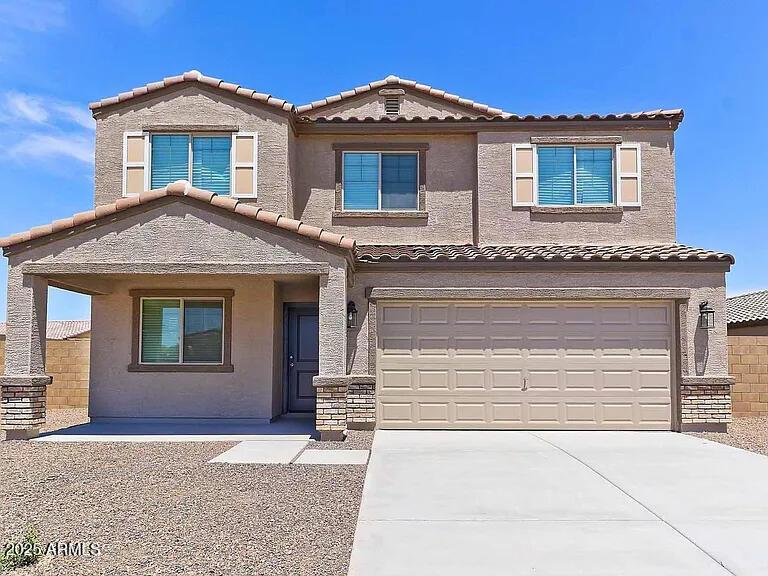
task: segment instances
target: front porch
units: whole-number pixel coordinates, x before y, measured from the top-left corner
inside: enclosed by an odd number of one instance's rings
[[[97,208],[91,220],[73,218],[70,227],[51,225],[45,233],[4,240],[5,254],[9,258],[8,313],[5,374],[2,378],[3,424],[8,439],[35,438],[45,420],[45,388],[52,380],[44,371],[48,286],[92,295],[92,324],[89,417],[94,421],[197,419],[265,424],[292,412],[311,416],[322,439],[342,439],[347,420],[329,418],[335,411],[337,381],[347,375],[347,269],[351,264],[351,241],[289,219],[191,188],[186,184],[181,195],[145,193],[146,202],[128,200],[101,217]]]

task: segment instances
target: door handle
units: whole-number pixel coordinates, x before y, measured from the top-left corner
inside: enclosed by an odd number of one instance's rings
[[[294,357],[293,355],[289,355],[288,359],[289,361],[289,367],[293,367],[294,365]]]
[[[524,377],[523,379],[523,383],[521,389],[521,391],[526,391],[528,388],[528,384],[527,377]]]

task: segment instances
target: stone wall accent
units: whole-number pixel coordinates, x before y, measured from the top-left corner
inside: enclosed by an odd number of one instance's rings
[[[38,436],[39,428],[45,423],[46,395],[46,387],[51,382],[51,377],[43,376],[9,377],[5,376],[0,378],[1,399],[0,404],[2,411],[2,427],[5,431],[6,440],[27,439]]]
[[[90,337],[61,340],[47,340],[46,349],[46,373],[53,377],[53,383],[46,388],[46,405],[48,409],[67,408],[84,408],[88,406],[88,391],[90,356]],[[4,353],[5,341],[0,339],[0,366],[4,365]]]
[[[347,426],[347,404],[346,400],[347,390],[347,381],[345,377],[327,377],[315,376],[312,383],[316,389],[316,428],[320,435],[320,441],[340,441],[344,439]]]
[[[683,431],[727,431],[727,425],[731,420],[731,389],[734,379],[727,377],[683,377],[680,386],[681,427]]]
[[[375,394],[376,381],[374,376],[348,376],[347,401],[347,425],[349,429],[358,430],[371,430],[375,429],[376,417]]]
[[[733,377],[735,382],[732,390],[733,414],[737,416],[763,416],[768,415],[768,336],[728,335],[729,372]]]

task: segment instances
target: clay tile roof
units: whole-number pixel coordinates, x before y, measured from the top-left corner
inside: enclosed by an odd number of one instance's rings
[[[511,115],[502,110],[453,95],[427,85],[404,79],[394,75],[389,75],[385,79],[374,81],[351,90],[342,92],[311,103],[296,107],[296,112],[300,115],[343,100],[387,86],[398,85],[410,88],[416,91],[463,106],[473,110],[479,115],[495,117],[507,117]]]
[[[252,99],[289,112],[294,112],[294,105],[285,100],[257,92],[247,88],[215,78],[207,76],[196,70],[191,70],[177,76],[167,77],[160,81],[148,83],[144,86],[107,98],[89,104],[89,108],[93,111],[116,104],[184,82],[198,83],[217,88]]]
[[[479,121],[491,123],[507,123],[553,121],[605,121],[650,120],[665,120],[681,122],[684,116],[683,109],[670,109],[666,110],[645,111],[630,113],[593,114],[525,115],[507,114],[492,116],[473,116],[469,115],[444,117],[432,116],[413,117],[391,116],[374,117],[368,116],[356,116],[344,118],[333,115],[320,116],[310,119],[306,116],[299,118],[303,122],[338,123],[370,122],[387,123],[408,123],[441,122],[445,123],[469,121]]]
[[[515,245],[493,246],[455,245],[356,245],[355,256],[357,261],[370,264],[390,262],[446,262],[515,262],[566,261],[587,262],[654,261],[713,261],[735,263],[732,255],[679,244],[659,245]]]
[[[727,299],[727,321],[729,325],[745,323],[759,323],[768,322],[768,290],[764,290],[733,297]]]
[[[274,212],[259,208],[251,204],[241,203],[232,198],[220,197],[212,192],[193,187],[188,181],[180,180],[159,189],[152,190],[119,199],[114,203],[97,207],[93,210],[76,214],[72,218],[60,220],[0,239],[0,248],[6,248],[75,227],[81,224],[90,223],[141,204],[146,204],[168,196],[183,196],[233,212],[273,226],[278,227],[331,246],[348,250],[354,250],[355,242],[352,238],[309,225]]]
[[[46,338],[50,340],[63,340],[84,334],[90,331],[90,320],[65,320],[61,321],[47,321]],[[0,323],[0,337],[5,337],[6,331],[6,323]]]

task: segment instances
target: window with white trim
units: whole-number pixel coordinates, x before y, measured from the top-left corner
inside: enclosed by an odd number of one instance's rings
[[[125,132],[124,137],[124,152],[123,195],[129,195],[152,189],[161,188],[177,180],[187,180],[194,186],[223,196],[256,197],[257,159],[258,135],[250,132],[224,133],[171,133]]]
[[[224,298],[141,298],[139,357],[140,364],[208,364],[219,365],[224,363]]]
[[[637,143],[622,143],[614,145],[593,144],[552,145],[522,143],[512,145],[512,184],[513,206],[552,206],[556,207],[601,206],[628,206],[641,207],[641,146]]]
[[[537,146],[538,205],[545,206],[601,205],[610,205],[614,203],[613,147],[559,146]]]
[[[418,210],[419,166],[419,152],[367,152],[344,151],[342,184],[343,198],[343,209],[349,211],[371,211]]]

